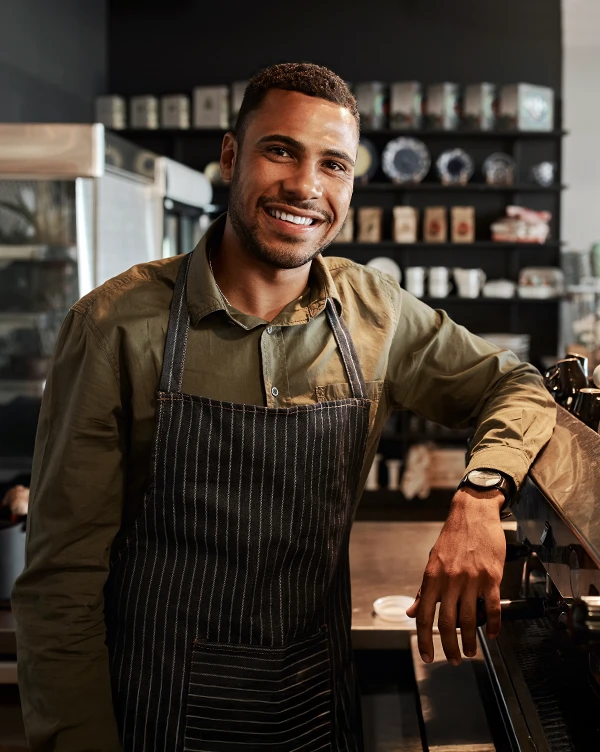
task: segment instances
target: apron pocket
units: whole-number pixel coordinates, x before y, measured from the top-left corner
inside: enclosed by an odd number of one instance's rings
[[[184,752],[258,751],[287,752],[314,752],[331,748],[331,693],[330,664],[327,631],[324,626],[318,634],[282,647],[264,647],[215,643],[196,640],[193,648],[188,691]]]

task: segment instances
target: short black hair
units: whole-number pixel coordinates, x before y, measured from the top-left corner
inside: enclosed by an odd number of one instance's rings
[[[285,63],[272,65],[260,71],[251,78],[246,88],[235,127],[236,140],[241,144],[250,117],[260,106],[268,92],[273,89],[299,92],[306,95],[327,100],[348,109],[354,117],[360,134],[360,118],[356,101],[347,84],[336,74],[328,68],[314,64],[302,62],[303,63]]]

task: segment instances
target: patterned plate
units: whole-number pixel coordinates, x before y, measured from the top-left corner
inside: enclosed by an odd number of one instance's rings
[[[377,149],[371,141],[367,139],[361,139],[359,144],[357,157],[355,165],[354,174],[355,181],[362,182],[367,182],[373,178],[379,166],[380,161]]]
[[[438,174],[444,184],[466,184],[472,176],[474,171],[473,159],[462,149],[453,149],[442,152],[436,163]]]
[[[391,141],[386,145],[382,157],[382,168],[384,172],[392,181],[402,183],[417,183],[422,181],[429,171],[431,164],[430,154],[425,144],[417,139],[400,137]]]

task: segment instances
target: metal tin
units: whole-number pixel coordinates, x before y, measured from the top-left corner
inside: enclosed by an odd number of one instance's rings
[[[551,131],[554,127],[554,92],[551,88],[522,83],[503,86],[500,91],[499,106],[499,122],[505,128],[527,131],[540,131],[544,132]]]
[[[442,130],[456,130],[460,122],[460,90],[458,84],[446,82],[445,83],[433,84],[427,88],[426,109],[428,126],[433,129]]]
[[[396,129],[402,130],[409,129],[419,129],[422,124],[422,116],[423,96],[422,85],[418,82],[396,82],[391,84],[390,89],[390,127]]]
[[[207,128],[228,129],[230,120],[229,109],[229,88],[226,86],[212,86],[210,87],[196,87],[193,91],[193,123],[195,128]]]
[[[233,129],[236,124],[240,108],[244,97],[245,91],[248,81],[239,81],[233,83],[231,86],[231,97],[230,101],[231,105],[230,116],[230,125]]]
[[[140,96],[135,96],[130,99],[130,124],[132,128],[147,129],[157,129],[159,125],[159,111],[158,98],[151,95],[142,95]]]
[[[168,95],[161,97],[161,128],[189,129],[190,125],[190,100],[188,96],[179,94],[177,95]]]
[[[386,84],[374,81],[357,83],[355,89],[355,95],[359,112],[361,119],[361,124],[363,128],[373,130],[384,130],[387,126],[389,102],[388,97],[388,90]]]
[[[127,107],[125,98],[117,95],[109,95],[105,96],[99,96],[95,98],[95,121],[115,130],[125,129],[127,126]]]
[[[489,131],[494,129],[496,123],[497,89],[496,84],[484,82],[466,86],[464,91],[463,108],[463,122],[466,127],[473,130]]]

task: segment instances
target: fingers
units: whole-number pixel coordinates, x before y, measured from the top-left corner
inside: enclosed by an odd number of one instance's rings
[[[488,585],[483,592],[487,617],[486,633],[489,638],[493,639],[497,637],[501,626],[501,613],[500,590],[500,585],[496,583]]]
[[[445,655],[450,663],[456,666],[460,664],[462,659],[458,642],[457,629],[457,604],[460,597],[460,590],[456,587],[450,587],[443,593],[438,619],[438,627]]]
[[[433,627],[437,603],[439,599],[435,579],[430,577],[426,574],[424,578],[420,596],[418,596],[418,606],[416,610],[416,618],[418,645],[419,651],[424,662],[431,663],[434,657],[433,636]]]
[[[477,650],[477,607],[478,587],[476,582],[468,585],[466,589],[460,594],[459,624],[461,635],[462,646],[464,655],[468,657],[475,657]]]
[[[420,588],[415,598],[414,602],[406,611],[407,616],[410,618],[416,618],[417,611],[420,603],[421,593],[421,588]]]

